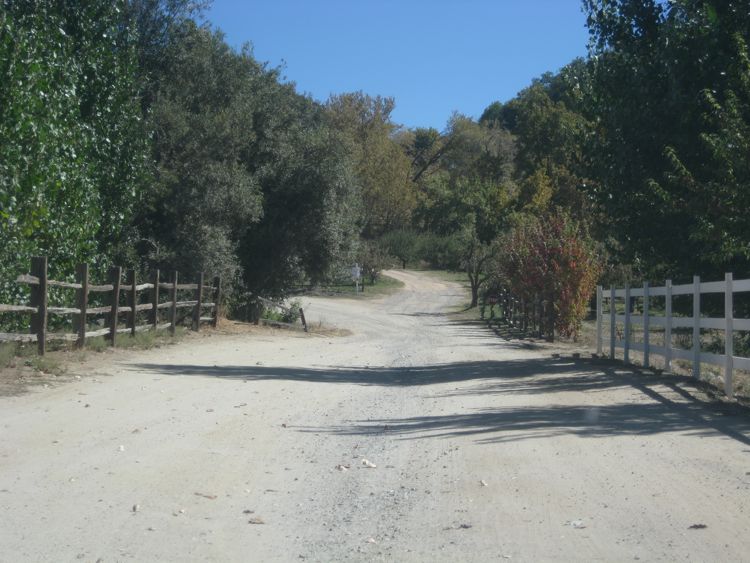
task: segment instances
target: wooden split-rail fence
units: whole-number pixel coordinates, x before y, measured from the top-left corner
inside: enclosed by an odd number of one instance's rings
[[[750,358],[734,356],[734,336],[736,331],[750,331],[750,319],[734,317],[734,294],[750,291],[750,279],[734,280],[731,273],[726,273],[724,281],[702,282],[697,275],[690,284],[674,285],[668,279],[663,287],[652,287],[646,282],[640,287],[608,288],[597,287],[597,320],[596,329],[598,354],[602,354],[604,345],[603,330],[605,325],[609,324],[609,356],[614,359],[617,348],[623,349],[624,362],[629,363],[631,350],[642,351],[644,367],[650,367],[651,356],[662,355],[666,371],[671,371],[673,358],[692,362],[692,376],[700,377],[702,363],[723,366],[724,390],[728,397],[732,397],[734,391],[733,378],[735,369],[750,370]],[[701,316],[701,297],[705,294],[724,294],[724,317]],[[719,354],[702,351],[701,330],[711,330],[723,333],[724,353]],[[692,296],[692,316],[673,316],[673,298],[680,295]],[[673,329],[691,332],[691,348],[687,349],[673,346]],[[664,306],[657,311],[650,309],[651,298],[664,298]],[[654,328],[663,333],[663,345],[656,345],[652,340]],[[636,342],[632,335],[634,325],[641,327],[642,338]],[[634,300],[640,300],[639,314],[634,314]]]
[[[184,284],[178,283],[178,272],[172,272],[169,281],[162,281],[159,270],[153,271],[149,282],[139,284],[135,269],[128,270],[124,283],[122,267],[115,267],[110,270],[108,283],[99,285],[90,283],[88,264],[80,264],[76,270],[76,282],[72,283],[47,279],[47,257],[33,257],[30,272],[18,277],[15,282],[30,285],[30,305],[10,305],[0,304],[0,312],[32,313],[29,333],[0,333],[0,342],[37,342],[39,355],[45,354],[47,342],[53,340],[75,341],[79,347],[84,345],[87,337],[107,336],[112,346],[116,346],[117,335],[123,333],[134,335],[139,331],[167,329],[174,334],[178,321],[178,309],[192,309],[192,330],[199,331],[202,322],[216,327],[221,296],[221,281],[219,277],[214,278],[213,285],[205,286],[203,273],[198,274],[197,283]],[[76,307],[62,307],[50,306],[48,302],[49,289],[53,287],[70,289],[76,292]],[[48,315],[73,315],[75,332],[69,333],[48,331]],[[88,316],[107,315],[109,327],[88,331]],[[89,308],[89,296],[93,293],[107,293],[109,305]],[[139,312],[148,312],[148,323],[137,324]],[[191,292],[194,299],[179,301],[179,292]],[[149,290],[148,303],[141,303],[140,293]],[[160,310],[166,310],[168,322],[160,322]],[[122,293],[127,294],[127,305],[120,305]],[[161,302],[161,294],[168,292],[168,301]],[[210,302],[203,298],[208,290],[211,298]],[[123,314],[128,316],[121,326],[120,319]],[[205,309],[209,309],[209,316],[202,316]]]

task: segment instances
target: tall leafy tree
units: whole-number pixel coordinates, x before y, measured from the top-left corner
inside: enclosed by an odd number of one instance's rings
[[[479,121],[492,129],[507,129],[515,136],[517,147],[516,165],[514,175],[519,185],[518,206],[520,210],[535,213],[543,212],[557,206],[568,209],[581,218],[591,213],[579,187],[585,183],[586,143],[591,127],[589,119],[582,114],[586,107],[590,70],[585,62],[576,60],[556,74],[547,73],[534,82],[506,104],[494,103],[487,107]]]
[[[256,61],[249,47],[238,52],[228,47],[222,35],[187,21],[173,33],[151,109],[157,181],[144,201],[138,224],[142,237],[142,249],[154,263],[186,271],[207,270],[234,281],[237,288],[267,295],[282,295],[292,283],[321,278],[351,250],[358,210],[350,164],[340,136],[330,127],[322,106],[295,92],[293,85],[282,83],[278,71]]]
[[[122,15],[123,2],[69,2],[13,0],[0,3],[0,234],[0,278],[3,284],[27,267],[30,254],[48,254],[53,273],[70,273],[77,261],[101,263],[118,254],[131,235],[129,226],[137,196],[145,182],[148,137],[142,125],[136,77],[135,31]],[[6,285],[0,293],[13,293],[13,289]]]
[[[346,141],[351,159],[355,167],[356,179],[360,188],[363,205],[363,235],[368,238],[377,237],[388,231],[403,228],[409,224],[415,203],[415,189],[410,177],[410,166],[409,161],[394,138],[397,128],[390,116],[395,104],[392,98],[372,97],[360,92],[332,96],[327,103],[328,116],[332,127],[341,133]]]
[[[262,79],[263,69],[249,56],[237,55],[224,41],[221,35],[188,22],[173,32],[170,47],[163,52],[168,63],[159,79],[159,88],[155,93],[149,118],[154,132],[153,155],[155,166],[155,181],[144,195],[137,222],[141,238],[140,248],[154,265],[186,271],[202,270],[222,275],[225,280],[238,279],[240,266],[237,256],[237,242],[251,224],[260,219],[262,196],[258,180],[246,157],[248,147],[256,138],[253,110],[256,104],[256,83]]]
[[[667,3],[650,0],[585,1],[595,58],[593,109],[597,117],[597,135],[593,144],[590,192],[605,209],[622,250],[621,257],[655,277],[698,274],[717,276],[726,269],[749,273],[750,249],[746,241],[750,226],[745,210],[750,204],[750,172],[747,155],[750,151],[750,59],[747,52],[750,39],[750,17],[745,0],[677,0]]]

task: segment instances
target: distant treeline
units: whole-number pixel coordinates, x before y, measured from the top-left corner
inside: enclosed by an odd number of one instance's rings
[[[420,259],[438,266],[467,269],[476,287],[536,283],[535,291],[563,291],[544,276],[587,281],[572,292],[580,302],[598,276],[621,282],[636,277],[720,276],[725,270],[750,276],[750,15],[746,0],[584,0],[591,35],[590,56],[539,78],[510,101],[492,103],[478,120],[454,113],[444,130],[403,128],[390,119],[395,100],[359,93],[336,94],[323,104],[302,95],[273,68],[255,59],[251,48],[230,49],[220,32],[200,23],[205,5],[188,0],[0,0],[0,301],[13,302],[17,288],[7,282],[27,267],[31,255],[48,255],[59,276],[73,272],[76,262],[209,272],[231,281],[235,296],[251,292],[277,297],[301,283],[323,283],[355,260],[376,271],[393,255],[405,264]]]

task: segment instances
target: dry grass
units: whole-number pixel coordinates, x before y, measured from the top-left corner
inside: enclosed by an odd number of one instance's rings
[[[709,386],[714,394],[723,396],[724,382],[723,368],[712,364],[701,363],[699,382]],[[561,340],[567,344],[583,348],[592,353],[596,353],[596,323],[593,319],[583,323],[577,342]],[[750,372],[735,369],[733,377],[734,395],[741,403],[750,403]],[[669,372],[675,375],[693,377],[693,362],[675,359]],[[649,358],[649,368],[658,373],[666,372],[666,366],[663,356],[656,354],[651,354]],[[642,352],[631,349],[629,353],[629,363],[636,367],[643,368],[644,364],[644,356]],[[603,354],[609,357],[609,326],[607,321],[603,328]],[[649,335],[653,345],[664,346],[664,333],[655,331]],[[704,334],[702,343],[704,348],[712,344],[712,335]],[[622,348],[615,348],[615,359],[624,361],[624,352]],[[683,339],[679,342],[679,337],[675,335],[677,346],[687,347],[692,343]],[[634,332],[634,342],[643,342],[643,332]]]
[[[85,349],[77,349],[72,343],[58,342],[49,342],[47,353],[43,356],[37,355],[37,344],[3,344],[0,348],[0,396],[17,396],[28,392],[35,387],[49,387],[69,381],[73,376],[69,375],[70,365],[83,363],[92,352],[98,354],[113,352],[108,340],[103,337],[87,339]],[[117,341],[117,349],[140,350],[168,345],[176,343],[188,334],[188,329],[180,326],[173,337],[166,331],[147,331],[136,333],[135,338],[128,335],[119,335]]]

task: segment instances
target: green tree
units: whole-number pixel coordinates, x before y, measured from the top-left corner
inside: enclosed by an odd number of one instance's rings
[[[476,230],[473,225],[469,225],[459,236],[460,246],[460,262],[462,267],[467,274],[470,284],[471,298],[470,307],[476,307],[478,304],[478,300],[480,289],[489,279],[490,271],[488,267],[491,259],[495,250],[495,245],[487,242],[483,242],[478,236]]]
[[[494,103],[488,106],[479,121],[492,129],[507,129],[515,136],[517,149],[514,175],[519,187],[518,210],[544,212],[554,207],[564,207],[581,219],[591,214],[591,207],[580,189],[585,182],[586,163],[586,142],[591,130],[589,119],[579,112],[585,108],[585,94],[588,90],[590,69],[583,61],[576,60],[555,75],[548,73],[536,80],[507,104]]]
[[[750,64],[748,49],[750,38],[750,18],[745,1],[676,0],[669,3],[641,0],[587,0],[586,5],[594,55],[594,93],[591,104],[597,117],[597,133],[591,145],[591,179],[587,189],[606,212],[620,249],[620,258],[656,278],[695,274],[717,276],[730,269],[743,276],[750,272],[750,247],[746,244],[750,225],[746,210],[750,204],[750,172],[747,156],[750,146]]]
[[[415,203],[415,188],[409,177],[410,164],[394,137],[398,127],[392,122],[390,115],[395,105],[392,98],[372,97],[360,92],[332,96],[327,103],[327,113],[332,127],[343,135],[348,147],[350,158],[354,165],[357,182],[361,190],[363,234],[366,238],[375,238],[388,231],[408,226]]]
[[[293,85],[280,83],[279,69],[270,69],[255,60],[249,47],[237,53],[226,44],[222,35],[188,21],[173,31],[161,73],[151,109],[157,182],[144,200],[138,224],[143,239],[142,250],[153,263],[186,271],[207,270],[234,281],[240,289],[277,297],[304,279],[319,280],[341,261],[347,260],[354,248],[359,210],[351,164],[340,135],[330,127],[322,106],[296,93]]]
[[[212,33],[189,22],[173,32],[170,47],[163,53],[169,64],[158,78],[159,88],[155,93],[150,115],[154,136],[155,181],[143,198],[137,223],[142,240],[141,250],[152,265],[187,272],[204,270],[228,280],[238,280],[240,269],[237,245],[240,238],[251,224],[258,221],[262,212],[262,196],[258,180],[245,159],[248,143],[254,139],[253,98],[255,83],[263,73],[256,61],[233,52],[218,33]]]
[[[418,233],[412,230],[395,230],[387,233],[379,240],[379,244],[389,255],[398,259],[401,263],[402,269],[405,269],[408,263],[418,258],[420,245],[420,238]]]
[[[0,3],[0,234],[0,284],[0,297],[20,298],[6,282],[27,268],[30,255],[49,255],[52,275],[70,275],[76,263],[86,261],[102,265],[118,254],[132,236],[129,226],[137,198],[145,182],[148,136],[142,125],[136,78],[135,32],[120,12],[124,2],[36,2],[29,0],[15,0]]]

